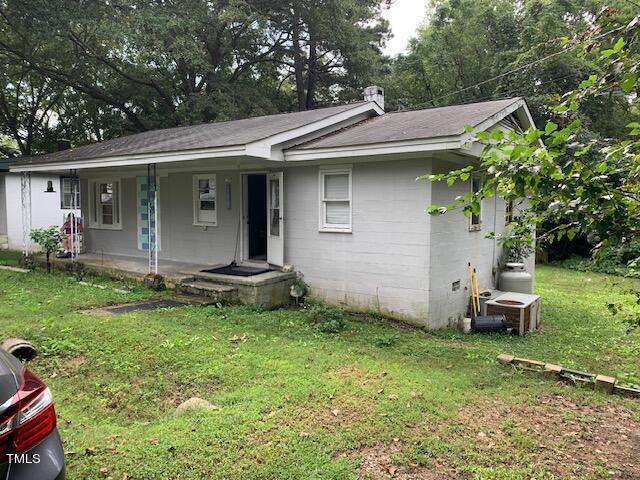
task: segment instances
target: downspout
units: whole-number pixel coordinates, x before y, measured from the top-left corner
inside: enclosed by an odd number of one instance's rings
[[[492,277],[494,288],[497,288],[498,269],[496,263],[497,239],[497,234],[496,230],[497,224],[497,188],[494,192],[494,208],[493,231],[493,240],[492,263]]]

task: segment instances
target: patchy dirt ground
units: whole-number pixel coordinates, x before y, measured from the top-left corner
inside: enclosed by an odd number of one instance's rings
[[[350,453],[362,459],[358,473],[360,479],[368,479],[439,480],[471,477],[471,472],[465,471],[466,460],[473,458],[473,462],[489,470],[493,468],[531,469],[542,473],[544,478],[554,477],[565,479],[582,477],[595,478],[640,479],[640,425],[620,405],[590,406],[580,405],[562,396],[547,396],[535,404],[510,404],[502,400],[485,400],[462,408],[452,423],[442,429],[426,425],[419,426],[411,433],[412,441],[397,439],[389,445],[379,444]]]

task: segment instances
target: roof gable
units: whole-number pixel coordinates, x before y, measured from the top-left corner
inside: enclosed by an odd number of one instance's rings
[[[301,149],[314,149],[364,145],[376,143],[398,142],[456,136],[464,134],[467,126],[476,126],[521,100],[516,98],[495,101],[458,105],[411,111],[389,113],[383,116],[371,119],[298,146]]]

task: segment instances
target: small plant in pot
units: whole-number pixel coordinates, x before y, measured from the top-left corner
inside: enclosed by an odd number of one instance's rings
[[[503,245],[505,249],[504,254],[504,262],[503,267],[498,279],[499,289],[505,291],[527,294],[533,293],[533,288],[532,275],[525,270],[525,260],[534,253],[534,248],[531,240],[509,238]]]
[[[534,247],[530,242],[526,241],[515,241],[512,243],[505,245],[506,247],[505,263],[524,263],[524,261],[534,253]]]
[[[296,272],[296,278],[292,284],[290,288],[290,296],[295,299],[296,305],[298,305],[301,299],[306,295],[308,288],[307,284],[303,281],[303,274],[299,272]]]

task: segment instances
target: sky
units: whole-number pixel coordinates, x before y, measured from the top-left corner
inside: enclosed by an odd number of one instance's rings
[[[426,7],[429,0],[394,0],[389,10],[383,10],[384,17],[389,21],[393,36],[387,44],[384,53],[390,55],[395,55],[406,52],[406,48],[410,38],[414,36],[417,28],[425,21],[426,15]]]

